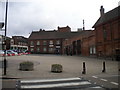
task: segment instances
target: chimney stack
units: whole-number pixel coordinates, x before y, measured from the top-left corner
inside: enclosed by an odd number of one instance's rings
[[[100,11],[101,18],[104,14],[104,10],[103,6],[101,6]]]

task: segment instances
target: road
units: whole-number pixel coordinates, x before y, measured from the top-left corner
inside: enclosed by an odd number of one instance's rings
[[[28,56],[21,56],[7,57],[8,63],[7,73],[7,77],[21,78],[20,79],[20,80],[29,79],[49,79],[66,78],[77,77],[81,77],[96,85],[107,88],[115,90],[114,89],[116,88],[117,90],[119,85],[119,81],[118,81],[120,77],[118,73],[120,73],[118,70],[119,62],[115,61],[100,59],[95,58],[91,58],[76,56],[70,56],[52,55],[30,55]],[[35,70],[33,71],[24,72],[19,70],[18,69],[19,63],[27,60],[34,62],[35,68],[34,66]],[[62,64],[64,69],[63,68],[63,72],[59,74],[51,73],[50,70],[50,66],[55,63]],[[4,88],[9,87],[15,87],[16,81],[17,79],[5,79],[7,80],[3,80],[3,86]],[[104,73],[102,73],[102,64],[105,60],[106,64],[106,72]],[[83,64],[84,61],[86,64],[86,74],[82,74],[83,68],[82,64]],[[10,84],[8,83],[11,82]]]

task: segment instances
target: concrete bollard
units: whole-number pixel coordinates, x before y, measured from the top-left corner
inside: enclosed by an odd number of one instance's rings
[[[106,70],[105,61],[103,63],[103,70],[102,71],[103,73],[107,71]]]
[[[86,69],[85,62],[83,62],[83,69],[82,74],[86,74]]]

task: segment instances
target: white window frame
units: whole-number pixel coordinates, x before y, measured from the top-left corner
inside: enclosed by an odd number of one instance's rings
[[[60,40],[57,40],[56,43],[58,46],[60,44]]]
[[[37,45],[40,45],[40,41],[37,41]]]
[[[45,46],[43,49],[43,52],[47,52],[47,48]]]

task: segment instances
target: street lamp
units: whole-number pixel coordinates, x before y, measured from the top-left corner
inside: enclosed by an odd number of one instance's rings
[[[6,42],[6,38],[7,26],[7,17],[8,5],[8,0],[6,0],[6,7],[5,20],[5,40],[4,38],[5,43],[4,50],[5,48],[4,55],[4,75],[6,75],[7,62],[6,59],[6,45],[7,47]]]

